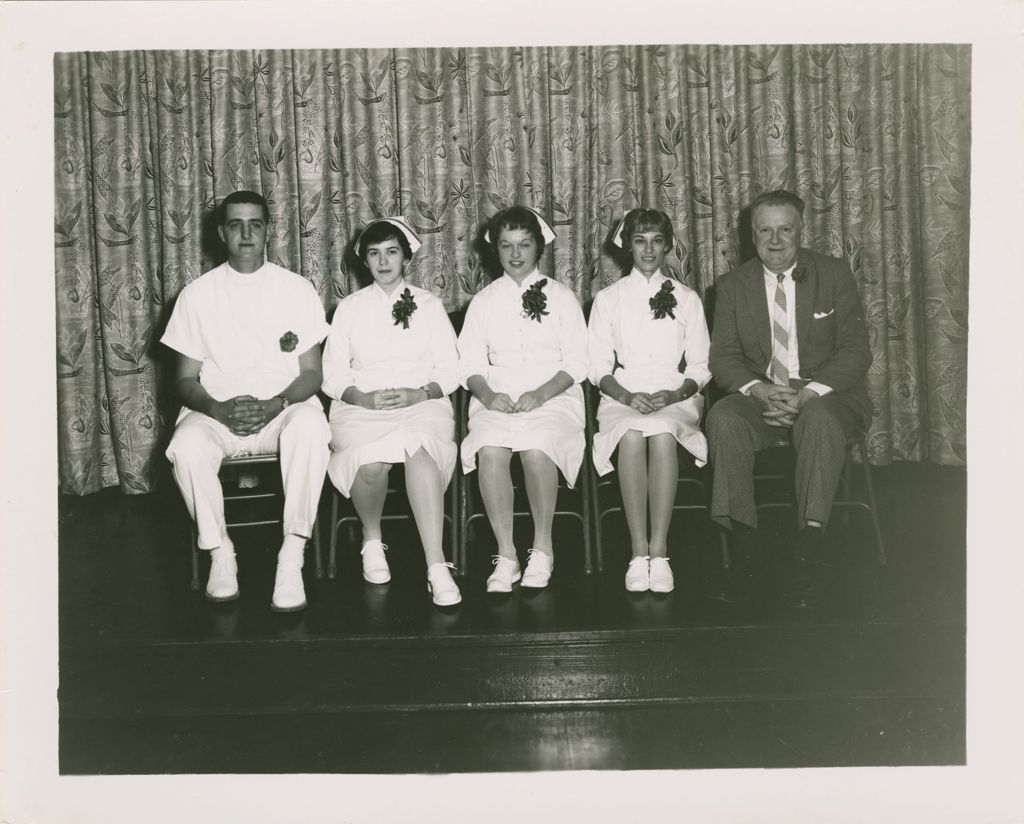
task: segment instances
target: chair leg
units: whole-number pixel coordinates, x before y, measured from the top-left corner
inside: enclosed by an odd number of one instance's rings
[[[449,516],[452,541],[452,560],[456,568],[456,574],[460,577],[464,577],[464,561],[462,552],[461,533],[458,517],[460,495],[459,490],[461,485],[459,476],[461,467],[457,465],[453,477],[451,487],[448,494]]]
[[[861,450],[862,463],[869,509],[877,544],[879,565],[886,566],[888,562],[878,515],[876,499],[874,494],[869,461],[866,447],[862,442]]]
[[[842,501],[852,501],[852,469],[853,457],[852,448],[847,450],[847,454],[845,459],[841,477]],[[851,527],[851,507],[842,507],[842,521],[844,530],[849,531]]]
[[[193,592],[197,592],[201,589],[201,585],[199,577],[199,553],[194,525],[190,524],[189,530],[191,557],[191,582],[190,587]]]
[[[458,522],[461,535],[460,542],[463,554],[463,561],[460,569],[463,576],[468,575],[468,564],[470,544],[472,543],[472,536],[470,528],[470,521],[472,514],[472,507],[469,478],[463,476],[460,488],[461,511]]]
[[[584,543],[584,570],[586,575],[590,575],[594,572],[593,551],[591,536],[592,513],[591,506],[591,481],[590,468],[587,464],[582,469],[582,487],[580,491],[582,507],[582,527]],[[590,455],[589,450],[584,460],[589,463]]]
[[[593,473],[589,490],[591,502],[590,507],[594,541],[595,563],[597,573],[603,572],[604,561],[603,546],[603,522],[599,506],[599,486],[600,480],[591,464],[590,469]]]
[[[725,529],[713,527],[717,531],[719,539],[722,564],[723,569],[728,573],[731,568],[731,556],[729,551],[728,540]]]
[[[314,521],[312,532],[312,539],[314,551],[315,569],[315,576],[317,580],[322,580],[324,573],[321,542],[320,535],[320,519],[318,510],[316,519]]]
[[[332,488],[331,493],[331,522],[330,538],[329,557],[327,573],[329,579],[335,579],[337,574],[336,553],[338,522],[338,504],[337,497],[340,493]]]

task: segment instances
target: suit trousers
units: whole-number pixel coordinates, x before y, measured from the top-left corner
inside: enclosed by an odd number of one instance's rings
[[[779,429],[763,422],[760,403],[752,397],[733,392],[715,403],[708,414],[709,456],[713,469],[711,518],[728,529],[736,522],[756,529],[758,521],[753,476],[755,453],[778,441]],[[830,393],[806,402],[791,430],[791,438],[796,455],[795,471],[796,499],[800,523],[812,520],[827,524],[846,457],[847,440],[863,429],[863,413],[855,401],[841,393]]]
[[[330,430],[324,413],[318,405],[302,403],[290,406],[272,420],[259,432],[246,436],[239,436],[213,418],[193,410],[179,421],[166,453],[172,464],[173,474],[189,512],[197,526],[199,548],[208,550],[221,546],[226,536],[223,492],[218,474],[223,459],[237,456],[279,453],[284,493],[283,533],[309,538],[315,521],[329,457]]]

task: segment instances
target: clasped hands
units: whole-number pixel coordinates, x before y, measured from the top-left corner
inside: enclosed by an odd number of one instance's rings
[[[817,393],[805,387],[799,389],[762,382],[751,387],[749,394],[760,402],[762,409],[762,416],[766,424],[782,428],[787,428],[793,426],[803,405],[812,398],[819,397]]]
[[[510,414],[528,412],[532,411],[543,405],[545,399],[537,389],[523,393],[514,403],[508,393],[498,392],[492,392],[486,399],[481,397],[481,401],[487,409]]]
[[[663,390],[651,393],[641,392],[629,393],[626,405],[644,415],[656,412],[663,408],[687,399],[692,393],[688,393],[685,385],[675,390]]]
[[[408,407],[429,399],[427,391],[422,388],[399,387],[401,388],[388,388],[361,393],[358,404],[364,408],[373,410],[390,411]]]
[[[214,404],[211,416],[227,427],[236,435],[245,436],[257,433],[279,413],[283,407],[281,399],[276,397],[265,400],[260,400],[250,395],[240,395]]]

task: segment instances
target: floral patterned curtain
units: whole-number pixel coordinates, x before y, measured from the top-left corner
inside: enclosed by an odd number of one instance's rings
[[[356,286],[345,251],[361,225],[375,216],[406,214],[426,241],[411,265],[411,280],[439,295],[454,312],[488,281],[489,262],[478,242],[481,222],[513,202],[533,206],[549,217],[560,235],[541,267],[573,288],[583,303],[622,274],[606,241],[622,212],[639,204],[665,210],[679,237],[670,264],[673,274],[705,295],[719,277],[752,253],[742,210],[760,191],[793,188],[808,202],[804,245],[849,260],[865,303],[874,358],[868,384],[876,409],[869,440],[871,461],[912,460],[964,464],[970,166],[970,47],[943,45],[615,46],[533,48],[74,53],[55,56],[55,207],[58,415],[62,489],[79,495],[117,484],[125,492],[149,492],[164,473],[163,451],[174,421],[166,355],[157,342],[180,288],[220,261],[210,211],[219,199],[239,187],[262,191],[271,205],[268,257],[314,282],[328,311]]]

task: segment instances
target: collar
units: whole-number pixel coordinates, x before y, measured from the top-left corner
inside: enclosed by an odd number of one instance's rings
[[[224,265],[226,273],[230,279],[242,282],[255,282],[261,279],[267,269],[267,263],[265,259],[264,262],[258,269],[251,273],[245,273],[239,272],[232,267],[229,262],[225,261]]]
[[[634,267],[626,278],[633,288],[640,288],[646,291],[652,290],[656,291],[660,288],[662,283],[669,278],[662,273],[660,268],[653,273],[649,279],[638,269]]]
[[[390,296],[375,281],[371,284],[370,291],[371,295],[381,300],[393,303],[399,299],[402,293],[409,285],[404,276]]]
[[[521,284],[517,286],[515,280],[506,273],[503,273],[503,279],[507,281],[508,285],[518,292],[522,292],[544,277],[539,273],[539,269],[535,267],[523,280]]]
[[[762,269],[765,280],[774,285],[778,283],[778,274],[770,271],[762,264]],[[799,262],[799,258],[797,261],[783,272],[783,282],[787,279],[792,279],[792,274]]]

